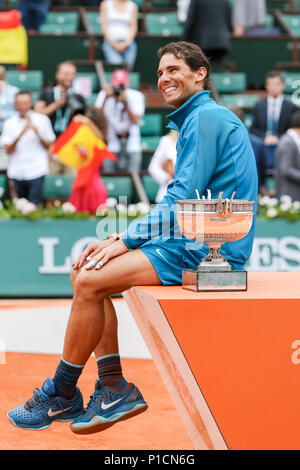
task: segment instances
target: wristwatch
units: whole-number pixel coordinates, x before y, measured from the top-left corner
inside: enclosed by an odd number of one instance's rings
[[[117,233],[115,232],[111,234],[106,238],[111,239],[112,239],[112,238],[116,241],[120,240],[120,235]]]

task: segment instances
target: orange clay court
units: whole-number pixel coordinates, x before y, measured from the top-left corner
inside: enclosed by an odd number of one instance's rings
[[[124,376],[140,388],[149,407],[145,413],[115,425],[102,433],[89,436],[75,436],[68,428],[68,424],[55,423],[49,430],[35,432],[18,430],[8,423],[6,412],[31,397],[34,386],[40,386],[48,374],[54,373],[59,355],[6,353],[6,364],[0,365],[1,412],[0,439],[2,449],[38,449],[173,450],[216,449],[245,450],[299,450],[300,386],[300,272],[262,273],[249,272],[248,277],[248,290],[244,292],[194,292],[185,290],[181,287],[134,287],[123,293],[124,300],[115,302],[119,323],[126,312],[120,310],[125,306],[134,319],[132,325],[128,323],[124,344],[137,343],[137,338],[130,340],[128,336],[137,325],[153,359],[122,359]],[[78,382],[86,403],[93,390],[96,373],[95,359],[91,358]],[[33,324],[41,317],[30,318],[31,311],[38,308],[39,302],[24,302],[18,322],[28,317]],[[1,328],[1,314],[10,316],[18,306],[16,300],[0,304],[0,332]],[[44,301],[44,307],[56,305],[61,307],[65,301]],[[44,324],[45,338],[55,339]],[[26,335],[27,322],[23,324],[19,338]],[[120,325],[119,334],[124,334],[124,326]]]
[[[48,429],[40,431],[22,430],[10,424],[6,416],[7,411],[22,403],[27,399],[31,397],[34,387],[40,387],[47,374],[51,375],[55,370],[61,355],[53,354],[44,354],[14,353],[6,353],[6,364],[0,364],[0,450],[7,450],[158,450],[162,449],[171,450],[194,450],[193,445],[152,360],[146,359],[123,359],[122,363],[125,376],[138,385],[142,391],[143,395],[149,406],[148,410],[140,415],[126,421],[118,423],[104,432],[85,436],[79,436],[71,432],[69,428],[70,423],[55,423]],[[24,312],[41,307],[69,306],[71,302],[65,299],[25,300],[0,300],[0,311],[12,311],[22,308]],[[97,372],[95,358],[91,357],[86,366],[78,383],[81,390],[86,404],[93,390]]]

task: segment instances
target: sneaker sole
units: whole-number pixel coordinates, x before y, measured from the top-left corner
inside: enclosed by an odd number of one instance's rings
[[[145,404],[139,404],[135,405],[132,409],[125,413],[123,413],[118,418],[118,414],[114,415],[108,419],[100,416],[94,416],[90,422],[86,423],[79,423],[71,424],[70,429],[76,434],[90,434],[99,432],[103,431],[117,423],[126,420],[135,416],[147,410],[148,406],[145,402]]]
[[[19,424],[16,423],[12,418],[7,415],[7,417],[10,423],[15,426],[21,429],[27,430],[38,431],[42,430],[47,429],[55,422],[62,422],[60,423],[70,422],[74,420],[75,419],[79,418],[82,413],[81,413],[75,417],[67,419],[58,419],[51,422],[51,423],[44,426],[38,427],[23,426]]]

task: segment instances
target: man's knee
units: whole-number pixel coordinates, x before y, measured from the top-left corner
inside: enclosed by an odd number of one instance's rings
[[[102,290],[101,287],[101,283],[97,282],[91,271],[80,271],[77,275],[73,285],[73,293],[82,297],[87,297],[90,299],[93,297],[97,297],[101,298],[101,294]]]

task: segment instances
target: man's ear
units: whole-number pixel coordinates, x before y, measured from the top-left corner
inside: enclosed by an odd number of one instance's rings
[[[204,67],[200,67],[196,72],[197,76],[196,81],[198,83],[203,82],[205,78],[207,75],[207,69]]]

